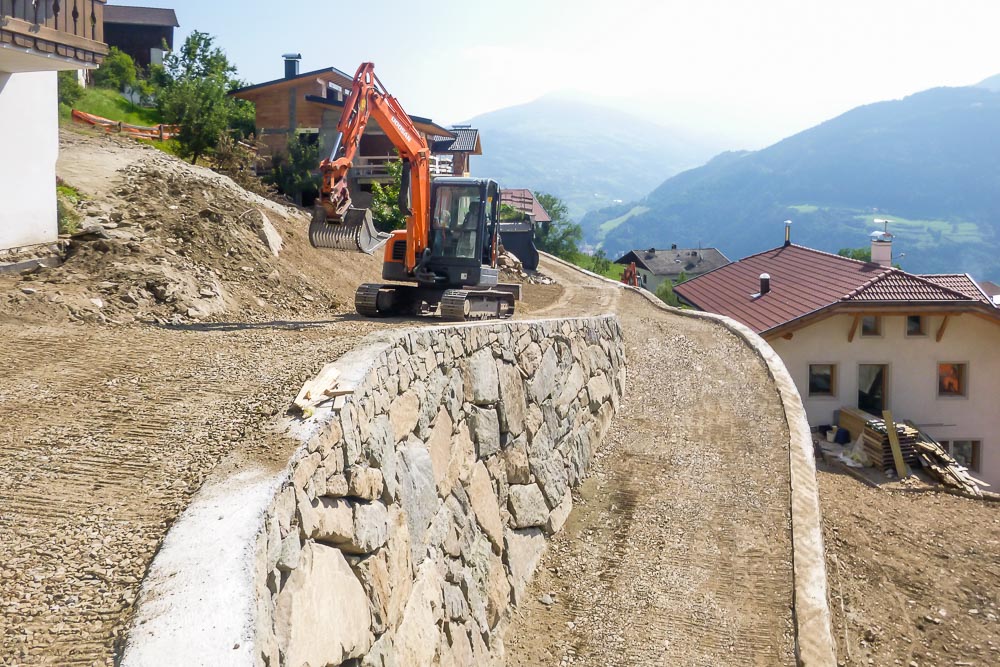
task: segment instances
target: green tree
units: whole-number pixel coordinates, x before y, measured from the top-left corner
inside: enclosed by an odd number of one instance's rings
[[[317,192],[321,181],[317,172],[319,164],[319,144],[305,142],[298,138],[289,142],[287,154],[276,154],[272,159],[272,170],[268,181],[275,185],[285,195],[301,205],[304,194]]]
[[[535,233],[535,243],[539,249],[562,258],[569,258],[578,251],[578,244],[582,241],[583,235],[582,228],[568,217],[568,208],[561,200],[554,196],[546,193],[536,192],[535,196],[552,220],[536,224]]]
[[[135,86],[138,79],[138,73],[135,62],[131,56],[121,51],[116,47],[111,47],[110,51],[93,75],[95,86],[121,91],[125,88]]]
[[[675,307],[681,307],[680,301],[673,290],[674,285],[668,277],[657,288],[655,294],[659,299],[668,305]]]
[[[151,81],[162,85],[156,100],[166,123],[180,125],[178,140],[181,157],[190,157],[193,164],[216,145],[222,133],[234,123],[245,127],[247,115],[247,104],[226,95],[229,91],[241,83],[231,76],[237,71],[221,49],[214,46],[214,36],[194,30],[180,49],[164,58],[164,69],[151,71]]]
[[[838,250],[837,254],[844,257],[866,262],[871,262],[871,251],[870,247],[865,247],[863,248],[843,248]]]
[[[609,271],[611,267],[611,263],[603,249],[598,249],[593,255],[593,262],[594,272],[605,276]]]
[[[406,224],[406,218],[398,205],[399,192],[401,188],[402,168],[402,162],[394,159],[386,164],[387,172],[392,179],[391,183],[384,184],[372,183],[372,203],[371,208],[374,225],[381,231],[390,231],[404,228]]]
[[[84,89],[80,84],[77,77],[77,71],[58,71],[58,99],[59,103],[72,107],[79,99],[83,95]]]

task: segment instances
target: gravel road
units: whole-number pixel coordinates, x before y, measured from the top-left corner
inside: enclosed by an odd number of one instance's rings
[[[563,303],[615,309],[623,320],[628,356],[627,397],[584,485],[576,492],[574,513],[545,556],[527,598],[507,633],[508,665],[793,665],[792,581],[787,428],[778,396],[764,363],[739,339],[713,323],[665,314],[637,296],[591,283],[569,288]],[[568,271],[547,263],[542,270],[566,282]],[[550,310],[562,315],[561,304]]]

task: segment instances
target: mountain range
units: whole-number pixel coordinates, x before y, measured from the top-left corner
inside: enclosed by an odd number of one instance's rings
[[[474,176],[495,178],[505,188],[526,188],[555,195],[567,204],[571,216],[578,219],[588,211],[644,196],[667,177],[703,163],[721,148],[705,140],[691,138],[690,133],[661,126],[620,111],[575,99],[551,95],[529,103],[482,114],[465,122],[481,131],[484,155],[471,158],[471,171]]]
[[[586,214],[581,221],[587,242],[601,245],[610,256],[629,249],[677,244],[681,247],[715,246],[734,259],[778,245],[783,241],[783,220],[793,219],[793,241],[826,251],[867,246],[874,218],[890,218],[889,230],[896,236],[894,251],[904,269],[919,272],[969,272],[978,278],[1000,280],[1000,118],[1000,79],[998,75],[974,87],[932,89],[901,99],[862,106],[759,151],[722,153],[701,166],[669,177],[645,197]]]

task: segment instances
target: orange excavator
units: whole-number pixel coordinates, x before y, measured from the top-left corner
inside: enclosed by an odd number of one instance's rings
[[[374,73],[373,63],[363,63],[358,69],[338,127],[338,132],[330,157],[321,163],[322,187],[310,227],[310,242],[316,247],[372,253],[384,244],[383,279],[394,282],[360,285],[355,294],[356,312],[366,316],[382,316],[439,313],[445,320],[510,318],[521,286],[499,284],[498,256],[500,188],[494,180],[459,177],[430,177],[430,151],[425,140],[396,99],[389,94]],[[406,217],[406,228],[388,234],[380,233],[373,227],[370,209],[353,208],[347,177],[367,124],[372,116],[399,152],[403,165],[399,205]]]
[[[635,262],[633,262],[626,266],[622,275],[621,282],[627,285],[638,287],[640,286],[640,279]]]

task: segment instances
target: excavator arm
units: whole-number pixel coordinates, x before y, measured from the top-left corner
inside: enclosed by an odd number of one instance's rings
[[[401,187],[400,206],[406,216],[406,247],[405,264],[407,271],[412,272],[427,245],[429,236],[430,176],[430,151],[425,141],[397,100],[387,92],[375,74],[373,63],[363,63],[358,69],[338,127],[338,133],[330,157],[321,163],[322,184],[316,217],[323,217],[326,224],[358,224],[350,221],[352,208],[347,176],[369,120],[373,116],[397,150],[404,163],[403,180]]]

